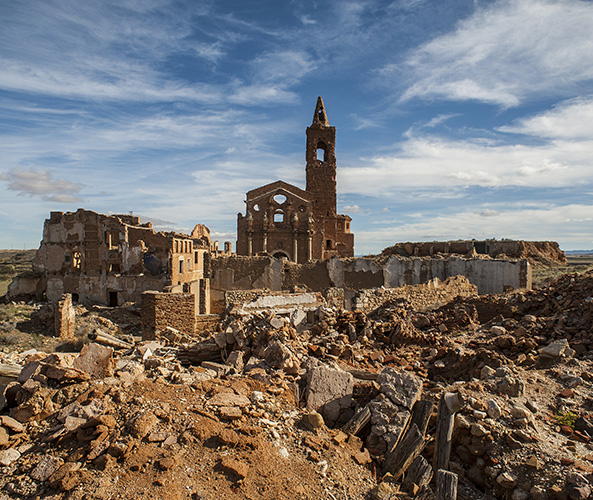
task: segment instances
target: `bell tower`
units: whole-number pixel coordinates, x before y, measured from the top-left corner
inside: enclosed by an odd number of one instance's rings
[[[314,200],[313,207],[313,214],[316,220],[322,220],[328,217],[336,217],[336,169],[335,146],[335,127],[330,126],[322,98],[318,97],[312,124],[306,130],[307,141],[306,150],[306,191],[312,194]]]

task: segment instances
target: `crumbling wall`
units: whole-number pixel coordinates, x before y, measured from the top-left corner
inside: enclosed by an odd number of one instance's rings
[[[525,260],[517,261],[481,259],[464,259],[460,257],[453,257],[446,259],[433,258],[407,259],[392,257],[383,264],[384,287],[397,287],[407,284],[419,284],[435,278],[443,281],[449,277],[459,275],[467,277],[469,281],[477,286],[479,294],[491,294],[502,293],[510,289],[531,289],[531,269],[529,263]]]
[[[97,276],[69,276],[51,275],[47,277],[46,290],[46,295],[49,302],[54,302],[65,293],[75,294],[81,302],[86,302],[121,306],[127,302],[140,302],[143,292],[149,290],[162,290],[168,281],[166,276],[152,276],[148,275],[134,276],[111,275]]]
[[[338,286],[330,276],[329,268],[332,266],[328,261],[316,260],[302,264],[298,264],[288,261],[284,262],[283,268],[282,285],[282,289],[290,289],[304,285],[313,290],[320,291],[330,287]]]
[[[41,301],[44,295],[46,286],[46,280],[44,274],[40,272],[31,271],[27,271],[14,277],[8,288],[6,296],[13,300],[29,300],[33,299],[37,301]]]
[[[24,297],[40,299],[44,296],[51,302],[56,302],[65,293],[71,293],[74,302],[95,303],[111,306],[120,306],[127,302],[140,302],[143,291],[152,290],[162,291],[166,286],[176,285],[182,288],[178,291],[196,294],[197,310],[204,314],[209,313],[210,294],[209,289],[210,260],[207,228],[201,227],[191,236],[170,232],[155,232],[150,223],[141,224],[139,218],[132,215],[105,215],[82,209],[75,212],[52,212],[44,224],[43,239],[37,252],[33,266],[34,273],[18,276],[10,287],[8,297],[12,299]]]
[[[222,290],[240,290],[261,289],[266,288],[272,290],[282,290],[282,260],[271,257],[254,257],[238,256],[234,256],[226,256],[214,258],[211,263],[212,271],[211,288]]]
[[[468,279],[462,276],[455,276],[442,281],[437,278],[420,285],[406,285],[396,288],[380,288],[361,290],[352,298],[351,309],[366,312],[374,310],[388,301],[406,298],[416,310],[423,310],[445,304],[458,297],[470,297],[478,294],[477,286],[470,283]]]
[[[485,259],[474,259],[458,257],[444,258],[406,258],[392,256],[388,258],[361,258],[343,259],[335,258],[324,261],[314,261],[304,264],[263,257],[237,257],[212,260],[215,271],[215,283],[218,290],[248,290],[258,288],[254,284],[265,282],[275,284],[264,288],[274,290],[291,289],[297,286],[303,286],[313,291],[321,291],[333,287],[355,290],[383,287],[388,288],[396,288],[405,285],[421,284],[436,278],[443,281],[450,277],[459,275],[464,276],[473,284],[477,286],[479,294],[503,293],[509,289],[531,289],[531,267],[526,260],[517,261]],[[241,278],[235,279],[238,274]]]
[[[196,331],[196,302],[194,294],[188,293],[164,293],[152,291],[142,293],[141,318],[143,340],[151,340],[155,338],[156,332],[163,330],[168,326],[189,335],[194,335]]]

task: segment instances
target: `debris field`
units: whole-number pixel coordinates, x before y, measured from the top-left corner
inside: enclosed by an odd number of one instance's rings
[[[153,342],[137,338],[139,315],[133,308],[108,309],[88,309],[78,305],[76,319],[80,343],[76,352],[17,351],[6,345],[0,354],[0,499],[107,499],[116,498],[221,499],[357,499],[442,498],[536,500],[584,500],[593,497],[593,272],[566,275],[539,290],[501,295],[459,297],[437,308],[418,308],[405,298],[386,301],[367,313],[322,306],[312,313],[232,310],[223,315],[216,330],[198,339],[166,327]],[[38,324],[52,323],[53,317],[45,305],[36,312]],[[0,324],[3,333],[17,327],[11,321]]]

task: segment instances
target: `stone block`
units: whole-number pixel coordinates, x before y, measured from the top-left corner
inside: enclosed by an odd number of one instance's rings
[[[81,351],[79,357],[74,360],[73,367],[86,373],[92,377],[100,379],[113,376],[114,367],[113,356],[113,349],[96,343],[92,343],[84,346]]]
[[[289,374],[298,374],[300,369],[300,363],[293,353],[285,345],[278,341],[274,341],[266,348],[263,354],[265,362],[272,368],[280,369]]]
[[[378,376],[377,381],[380,386],[380,391],[388,397],[395,405],[411,410],[414,404],[420,397],[422,390],[422,380],[416,376],[408,372],[395,369],[390,367],[385,367]]]
[[[354,378],[351,374],[340,369],[322,365],[311,369],[308,375],[308,379],[306,397],[306,406],[309,411],[313,410],[320,413],[329,425],[333,425],[339,418],[342,412],[350,407],[352,403],[352,394],[354,382]]]

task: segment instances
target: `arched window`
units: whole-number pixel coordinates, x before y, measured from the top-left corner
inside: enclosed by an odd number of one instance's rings
[[[280,210],[279,210],[274,213],[274,223],[280,223],[280,224],[284,222],[284,212]]]
[[[317,145],[316,153],[316,157],[318,161],[327,161],[327,149],[328,149],[326,144],[320,141]]]

